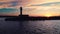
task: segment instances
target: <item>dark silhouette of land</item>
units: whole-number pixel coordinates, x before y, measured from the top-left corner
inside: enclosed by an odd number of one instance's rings
[[[4,20],[9,21],[23,21],[34,20],[60,20],[60,16],[56,16],[50,17],[41,17],[43,16],[38,17],[34,17],[27,15],[23,15],[22,13],[22,9],[24,8],[20,7],[20,15],[18,16],[0,16],[1,17],[8,17]]]
[[[48,17],[41,17],[43,16],[35,17],[26,15],[22,15],[20,16],[0,16],[1,17],[6,17],[6,19],[4,20],[9,21],[23,21],[34,20],[60,20],[60,16],[56,16]]]

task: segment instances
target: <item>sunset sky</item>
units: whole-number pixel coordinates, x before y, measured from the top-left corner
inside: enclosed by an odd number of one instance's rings
[[[27,14],[31,16],[49,16],[47,15],[52,16],[60,16],[60,0],[0,0],[0,15],[8,15],[15,16],[19,15],[19,7],[21,7],[22,5],[23,9],[23,14]]]
[[[33,0],[28,4],[27,4],[26,8],[25,6],[23,11],[25,12],[25,13],[30,15],[31,16],[60,16],[60,0]]]

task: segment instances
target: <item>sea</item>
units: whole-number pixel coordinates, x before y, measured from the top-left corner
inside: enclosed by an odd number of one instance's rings
[[[0,18],[0,34],[60,34],[60,20],[43,20],[39,21],[41,20],[31,21],[7,21],[3,20],[6,18]]]

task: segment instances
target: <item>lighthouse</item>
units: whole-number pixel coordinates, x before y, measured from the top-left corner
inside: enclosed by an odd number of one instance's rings
[[[23,17],[28,17],[30,15],[23,15],[22,12],[23,8],[21,6],[20,8],[20,15],[18,16]]]
[[[22,7],[20,7],[20,14],[22,17]]]

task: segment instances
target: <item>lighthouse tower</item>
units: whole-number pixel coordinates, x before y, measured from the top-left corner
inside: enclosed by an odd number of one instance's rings
[[[20,8],[20,15],[18,16],[23,17],[28,17],[30,15],[23,15],[22,12],[23,8],[21,6]]]
[[[22,7],[20,7],[20,16],[22,16]]]

